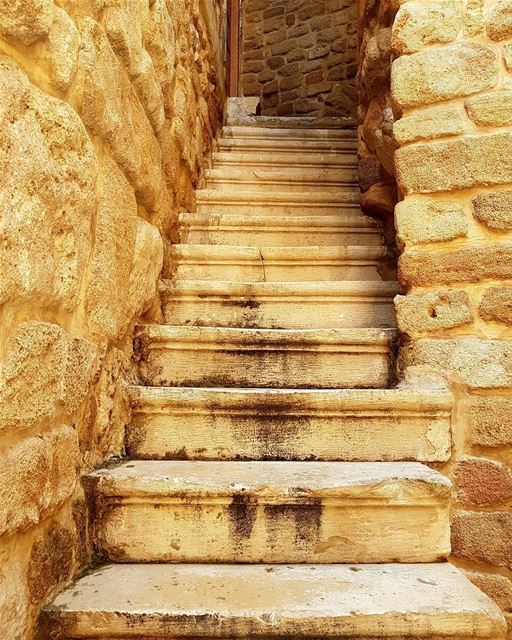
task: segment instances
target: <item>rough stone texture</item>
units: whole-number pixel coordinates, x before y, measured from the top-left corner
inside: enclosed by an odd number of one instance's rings
[[[115,2],[58,0],[0,0],[0,306],[0,582],[0,638],[29,640],[40,605],[90,560],[86,514],[79,474],[122,452],[129,407],[125,382],[135,382],[131,341],[133,325],[143,316],[159,318],[157,287],[163,259],[163,242],[175,237],[178,211],[194,207],[194,194],[222,116],[224,100],[221,39],[225,2],[119,0]]]
[[[474,217],[481,223],[485,225],[494,231],[507,232],[512,230],[512,191],[501,191],[503,192],[487,193],[474,197],[472,201]]]
[[[355,79],[357,68],[356,56],[357,38],[357,15],[356,4],[348,0],[332,0],[327,3],[314,0],[283,0],[277,4],[274,0],[245,0],[243,7],[241,74],[241,83],[244,96],[261,96],[261,113],[267,116],[354,116],[356,105]]]
[[[512,42],[508,42],[510,43],[505,43],[502,48],[502,52],[504,61],[506,67],[509,72],[512,71]]]
[[[483,573],[475,571],[466,571],[467,577],[482,591],[496,602],[507,615],[510,630],[510,614],[512,611],[512,580],[506,576]]]
[[[465,96],[494,87],[498,79],[497,55],[492,49],[478,42],[458,42],[446,46],[423,50],[408,56],[399,57],[392,65],[392,95],[398,106],[402,108],[419,106]]]
[[[466,100],[465,104],[469,117],[478,124],[484,126],[496,127],[512,125],[512,91],[503,91],[478,95]]]
[[[464,133],[466,126],[464,117],[460,110],[456,108],[442,109],[437,108],[433,109],[422,110],[406,117],[404,117],[394,123],[393,132],[396,140],[399,145],[446,136],[452,136]]]
[[[401,281],[409,285],[428,286],[433,283],[445,284],[467,282],[477,282],[487,279],[512,279],[512,242],[502,242],[471,247],[450,251],[439,252],[413,250],[407,251],[401,255],[399,262],[399,272]]]
[[[400,148],[396,153],[396,162],[397,180],[404,193],[424,193],[455,190],[490,185],[506,184],[512,182],[512,157],[509,152],[512,142],[512,131],[502,133],[468,136],[451,140],[413,145]]]
[[[507,446],[512,446],[512,397],[493,394],[489,396],[470,396],[468,406],[468,434],[471,443],[478,446],[495,448]]]
[[[466,325],[472,322],[473,317],[468,294],[464,291],[432,291],[422,294],[410,294],[406,296],[398,296],[394,299],[399,329],[403,332],[412,335],[419,333],[436,331]]]
[[[512,514],[508,512],[466,512],[462,511],[457,514],[452,522],[452,540],[453,554],[457,557],[484,563],[496,566],[512,568],[512,537],[510,533],[512,526]]]
[[[512,286],[505,286],[503,287],[493,287],[487,290],[481,300],[478,311],[480,316],[485,320],[498,322],[506,324],[512,324]]]
[[[512,498],[512,475],[509,469],[503,464],[486,458],[474,457],[467,457],[459,460],[455,467],[455,483],[457,500],[466,506],[490,506],[502,503]]]
[[[398,237],[401,242],[406,245],[412,244],[445,241],[466,236],[468,231],[468,222],[462,206],[457,202],[437,200],[429,200],[412,197],[408,197],[395,207],[395,215]]]
[[[462,3],[458,1],[420,2],[408,2],[401,6],[397,14],[393,27],[392,44],[395,54],[402,55],[416,52],[431,44],[447,43],[455,40],[462,27]]]
[[[424,365],[453,373],[465,384],[474,389],[493,389],[512,386],[512,342],[499,340],[481,339],[474,337],[457,337],[450,339],[421,338],[403,348],[401,352],[400,361],[401,367]]]
[[[488,14],[486,28],[488,36],[493,40],[498,41],[504,40],[512,38],[512,2],[509,0],[497,0],[499,1],[492,5]]]

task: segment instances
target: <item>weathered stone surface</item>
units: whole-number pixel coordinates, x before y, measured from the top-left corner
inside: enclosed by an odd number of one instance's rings
[[[465,96],[494,87],[498,79],[497,56],[491,48],[476,42],[460,42],[441,47],[423,50],[408,56],[402,56],[393,62],[391,74],[392,80],[392,96],[398,106],[403,108],[417,106]]]
[[[473,121],[480,125],[487,126],[506,126],[512,124],[512,91],[504,91],[500,92],[487,93],[472,97],[465,102],[465,106],[469,116]]]
[[[512,568],[512,537],[509,533],[512,529],[512,514],[508,512],[458,512],[452,522],[452,542],[453,554],[458,557],[492,565]]]
[[[26,46],[30,45],[47,35],[52,22],[54,5],[52,0],[2,0],[0,4],[0,33],[9,39]]]
[[[499,322],[507,324],[512,324],[512,286],[504,286],[502,287],[493,287],[487,290],[481,300],[478,311],[480,316],[485,320]]]
[[[417,192],[424,193],[442,191],[448,191],[482,186],[512,183],[512,157],[509,152],[512,144],[512,133],[506,132],[489,135],[476,135],[439,142],[434,142],[403,147],[396,151],[396,173],[399,184],[405,193]],[[500,162],[495,161],[500,157]]]
[[[508,446],[512,445],[512,397],[494,394],[487,396],[471,396],[468,406],[468,422],[470,439],[473,444],[485,447],[495,447]]]
[[[389,91],[389,82],[391,67],[391,28],[382,28],[374,35],[369,39],[363,52],[362,51],[363,58],[360,64],[361,82],[369,98],[371,99],[383,94],[385,92]]]
[[[490,506],[502,503],[512,498],[512,472],[503,464],[487,458],[477,457],[467,457],[458,460],[455,466],[455,483],[457,500],[467,506]]]
[[[466,35],[475,36],[484,32],[484,0],[468,0],[464,16],[464,31]]]
[[[486,28],[488,36],[493,40],[500,41],[512,38],[512,2],[509,0],[499,0],[491,6],[487,18],[487,23]]]
[[[485,279],[512,279],[512,242],[499,243],[470,247],[457,250],[440,252],[413,250],[407,251],[402,254],[399,261],[399,271],[402,282],[412,285],[427,286],[434,282],[438,283],[447,284],[458,282],[478,282]]]
[[[394,184],[387,184],[380,182],[371,186],[366,192],[361,195],[360,201],[362,209],[366,212],[373,213],[382,216],[392,216],[394,211],[395,206],[398,199],[396,187]]]
[[[503,57],[504,61],[506,67],[509,72],[512,71],[512,42],[510,43],[505,43],[502,48]]]
[[[411,115],[402,118],[394,123],[393,130],[396,141],[401,145],[422,140],[427,140],[440,137],[458,135],[464,133],[466,127],[464,117],[460,109],[456,108],[441,109],[437,108],[418,111]]]
[[[468,228],[467,218],[460,204],[455,202],[420,198],[408,197],[395,207],[395,221],[399,240],[405,245],[420,243],[444,241],[466,236]]]
[[[94,201],[94,183],[96,179],[97,167],[92,145],[76,113],[65,103],[44,94],[29,83],[25,75],[12,63],[4,59],[0,64],[0,94],[5,97],[0,106],[0,208],[2,212],[0,258],[2,277],[0,284],[0,302],[36,300],[41,307],[62,305],[69,312],[76,307],[88,254],[91,206]]]
[[[508,578],[501,575],[471,571],[465,571],[467,577],[482,591],[499,605],[502,610],[508,613],[512,611],[512,581]]]
[[[416,52],[431,44],[446,43],[455,40],[462,27],[462,3],[456,0],[455,2],[443,1],[437,2],[421,1],[407,2],[401,6],[394,21],[392,35],[392,44],[395,55],[407,54]]]
[[[433,291],[419,294],[411,293],[405,296],[396,296],[395,301],[395,307],[397,314],[398,327],[401,331],[410,335],[421,332],[426,332],[452,328],[465,325],[473,321],[473,317],[468,294],[464,291],[452,291]]]
[[[497,231],[506,232],[512,230],[512,191],[500,191],[502,192],[488,193],[477,196],[472,200],[473,210],[473,215],[477,220],[491,229]]]
[[[128,275],[132,266],[137,229],[137,205],[133,191],[123,174],[114,162],[105,155],[98,182],[98,204],[95,225],[95,242],[89,274],[86,295],[86,311],[91,335],[95,338],[106,338],[119,339],[128,315],[128,307],[127,302],[129,283]]]
[[[78,438],[75,431],[70,427],[61,426],[40,437],[30,437],[13,446],[6,449],[0,453],[0,499],[2,506],[0,514],[0,534],[10,533],[24,530],[37,524],[50,515],[72,495],[77,484],[77,474],[79,466]]]
[[[421,338],[401,349],[401,367],[425,365],[453,373],[464,383],[473,388],[496,388],[512,386],[512,342],[472,337],[458,337],[449,339]]]
[[[80,43],[80,37],[74,23],[65,11],[56,6],[54,10],[54,18],[46,41],[41,46],[42,53],[41,57],[46,59],[54,85],[59,90],[64,91],[68,88],[77,68],[78,54]]]
[[[81,338],[73,338],[57,325],[38,321],[21,323],[15,334],[8,343],[6,353],[2,365],[0,381],[0,430],[8,428],[23,429],[53,416],[61,405],[70,413],[74,412],[85,397],[90,387],[96,366],[96,349],[92,344]]]

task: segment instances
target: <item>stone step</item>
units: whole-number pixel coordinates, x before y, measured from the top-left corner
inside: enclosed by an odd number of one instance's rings
[[[451,484],[447,478],[419,463],[275,462],[128,461],[92,472],[83,478],[95,515],[94,541],[97,549],[108,561],[129,562],[230,562],[240,563],[435,562],[446,557],[450,551],[449,505]]]
[[[162,325],[145,325],[136,330],[136,350],[140,357],[140,371],[145,384],[152,386],[191,387],[321,388],[386,388],[390,381],[391,347],[396,333],[392,330],[362,329],[314,330],[273,330],[185,327]]]
[[[382,279],[378,270],[386,255],[386,248],[377,246],[335,247],[310,246],[300,247],[281,247],[227,246],[178,244],[171,247],[169,254],[170,265],[174,267],[174,278],[186,280],[224,280],[242,282],[282,282],[354,280],[365,281]]]
[[[335,151],[315,150],[302,149],[300,153],[295,150],[276,150],[233,148],[229,150],[215,151],[212,155],[214,167],[219,163],[225,165],[232,165],[238,167],[264,167],[275,166],[283,169],[290,168],[347,167],[357,167],[357,153],[348,149]]]
[[[196,280],[175,280],[161,295],[165,322],[179,325],[288,329],[366,327],[394,327],[396,322],[393,299],[399,291],[397,283],[392,281],[270,282],[239,282]]]
[[[350,167],[331,169],[322,167],[305,169],[274,167],[267,168],[247,167],[240,168],[229,165],[218,165],[207,172],[207,182],[209,188],[226,190],[234,187],[246,191],[254,191],[266,193],[278,190],[288,192],[314,192],[322,194],[327,193],[342,197],[347,187],[352,188],[358,184],[357,169]]]
[[[269,247],[278,246],[282,247],[316,245],[320,246],[361,245],[369,246],[382,245],[382,238],[375,221],[359,212],[349,211],[341,215],[305,216],[280,216],[244,214],[232,215],[215,212],[208,214],[182,213],[179,218],[181,243],[224,245],[265,246]]]
[[[68,640],[119,639],[130,640],[192,638],[250,638],[334,638],[367,640],[400,639],[417,640],[504,640],[507,626],[498,607],[484,595],[458,570],[448,563],[429,564],[335,565],[299,565],[291,566],[259,565],[112,565],[100,567],[79,580],[60,595],[42,613],[43,640],[56,637]]]
[[[271,136],[266,134],[262,136],[249,136],[221,137],[218,141],[218,149],[227,151],[235,149],[273,152],[280,151],[294,151],[300,153],[334,152],[347,151],[356,153],[357,149],[357,140],[353,138],[348,139],[319,137],[315,138],[295,135],[293,136]]]
[[[222,137],[225,139],[260,139],[269,141],[280,140],[298,140],[309,141],[313,140],[330,141],[346,141],[357,142],[357,131],[353,128],[321,129],[323,128],[266,128],[255,126],[239,126],[224,126],[222,129]]]
[[[129,388],[133,418],[127,429],[127,449],[130,457],[141,459],[212,459],[374,461],[418,460],[426,462],[447,461],[451,451],[451,435],[450,431],[452,395],[445,389],[319,390],[162,388],[137,386]]]
[[[235,187],[223,189],[204,189],[196,191],[197,213],[224,213],[239,214],[240,212],[262,216],[271,215],[337,215],[341,217],[347,213],[360,213],[359,196],[359,190],[348,188],[344,189],[343,193],[337,194],[306,192],[298,193],[270,190],[265,193],[260,193],[250,190],[244,191]]]

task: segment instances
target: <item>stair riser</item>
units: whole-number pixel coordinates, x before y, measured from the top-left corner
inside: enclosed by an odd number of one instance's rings
[[[356,153],[346,152],[329,153],[323,152],[304,152],[288,151],[274,152],[267,150],[252,151],[239,149],[226,151],[214,152],[212,156],[214,166],[230,166],[235,168],[254,169],[267,168],[271,166],[279,167],[285,170],[289,168],[296,170],[320,168],[340,169],[357,167],[357,157]]]
[[[201,298],[199,295],[180,293],[175,289],[164,295],[164,317],[168,324],[181,325],[253,328],[280,328],[285,329],[316,328],[383,327],[394,327],[396,322],[392,299],[355,297],[351,298],[337,297],[326,299],[312,296],[306,297],[273,298],[253,297],[242,298],[233,296],[218,297],[210,296]]]
[[[216,180],[227,180],[232,183],[240,181],[265,182],[271,182],[291,184],[308,184],[313,186],[317,183],[322,183],[334,185],[343,183],[358,184],[358,173],[357,166],[346,166],[338,167],[320,166],[307,168],[287,167],[256,167],[244,166],[240,168],[235,166],[231,163],[217,162],[214,167],[207,172],[207,184],[209,185]]]
[[[236,180],[217,179],[208,181],[208,188],[216,191],[223,192],[237,188],[244,191],[249,191],[254,194],[267,194],[270,192],[284,192],[296,194],[297,198],[306,193],[310,198],[312,194],[316,193],[324,195],[329,193],[335,201],[338,199],[342,200],[346,192],[347,188],[354,189],[354,181],[351,179],[342,181],[341,184],[323,183],[320,181],[317,183],[265,181],[252,180]]]
[[[378,271],[379,261],[370,262],[355,264],[338,263],[324,264],[319,263],[301,264],[273,264],[269,261],[240,264],[229,263],[221,264],[184,262],[180,261],[177,266],[174,278],[186,280],[210,280],[214,281],[225,280],[237,282],[293,282],[316,281],[377,281],[381,279]]]
[[[355,154],[357,150],[357,142],[349,140],[343,141],[326,140],[328,141],[316,140],[293,139],[273,140],[259,139],[255,138],[235,139],[224,138],[219,140],[218,149],[220,152],[225,151],[231,151],[235,150],[273,153],[286,152],[294,152],[304,154],[326,154],[342,152]]]
[[[302,388],[377,388],[386,387],[390,380],[390,354],[384,347],[372,352],[354,346],[352,351],[346,350],[320,351],[318,347],[307,350],[267,350],[260,348],[253,350],[243,350],[235,345],[221,350],[214,348],[181,348],[178,343],[171,348],[161,344],[150,345],[142,348],[141,374],[146,384],[156,386],[205,387]]]
[[[129,456],[137,459],[246,460],[314,460],[337,461],[389,461],[416,460],[426,462],[449,460],[451,443],[449,415],[403,416],[392,415],[392,409],[372,415],[361,410],[359,417],[352,412],[333,412],[326,416],[305,413],[283,414],[262,406],[259,414],[255,408],[252,414],[241,409],[228,412],[220,406],[209,409],[208,405],[183,407],[170,405],[164,411],[136,410],[127,431],[127,448]]]
[[[379,233],[370,229],[364,229],[342,230],[335,228],[318,229],[312,228],[290,228],[284,227],[279,229],[267,228],[250,228],[248,219],[248,226],[243,228],[221,227],[194,227],[182,226],[180,233],[181,242],[192,244],[207,244],[227,246],[233,245],[279,247],[312,245],[319,246],[378,246],[382,244],[382,239]]]
[[[433,503],[406,505],[350,500],[338,503],[317,498],[305,500],[298,504],[259,504],[250,497],[242,495],[225,502],[221,499],[205,501],[193,499],[144,499],[126,503],[117,499],[101,501],[96,510],[96,543],[98,550],[113,562],[152,562],[315,563],[434,562],[446,557],[450,551],[448,510],[446,504]]]

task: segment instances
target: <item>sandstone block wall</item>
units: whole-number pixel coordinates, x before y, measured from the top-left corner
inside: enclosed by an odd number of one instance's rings
[[[357,69],[357,12],[355,0],[243,0],[242,15],[241,87],[244,96],[261,96],[262,115],[338,117],[354,117],[356,106],[355,78]]]
[[[469,571],[471,579],[501,605],[512,621],[512,479],[512,115],[511,103],[512,75],[512,0],[429,1],[412,0],[401,3],[386,39],[391,58],[391,102],[394,124],[390,120],[396,145],[395,170],[400,200],[395,212],[398,243],[400,248],[399,275],[406,292],[395,301],[402,336],[401,369],[435,368],[445,371],[455,389],[457,400],[454,412],[454,457],[446,470],[455,482],[455,500],[453,508],[453,559]],[[380,171],[386,165],[375,146]]]
[[[225,4],[220,0],[27,0],[0,4],[0,404],[0,637],[11,640],[28,640],[41,604],[91,560],[86,509],[79,481],[80,474],[109,457],[122,453],[124,429],[129,414],[123,384],[136,378],[131,361],[131,336],[134,323],[143,316],[159,319],[157,284],[167,242],[174,234],[178,209],[194,207],[193,193],[221,118],[224,101],[221,35]]]

